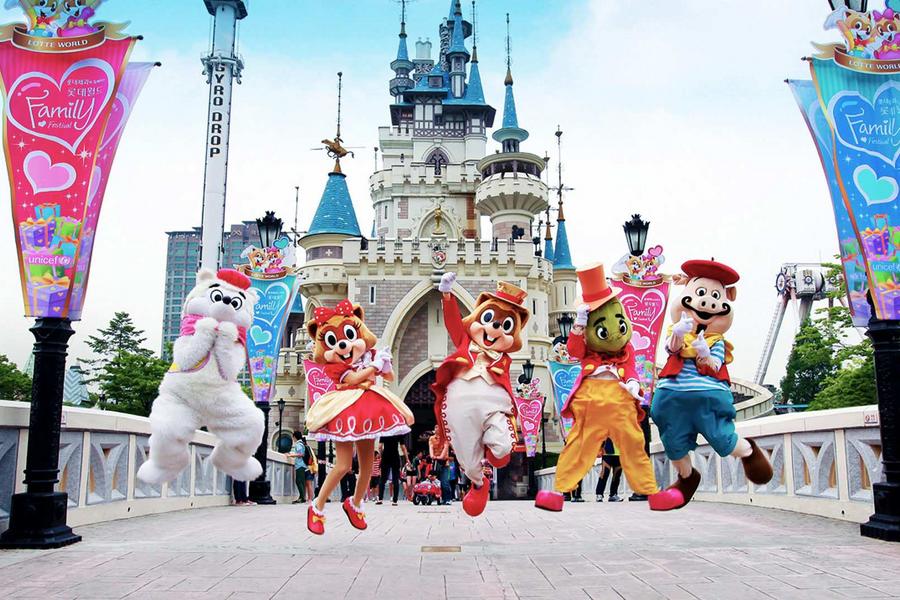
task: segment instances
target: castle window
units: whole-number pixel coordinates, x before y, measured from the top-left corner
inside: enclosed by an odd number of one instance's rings
[[[383,215],[384,220],[387,220],[388,216],[388,207],[386,203],[384,206],[384,217]]]
[[[373,306],[376,302],[376,286],[372,285],[370,286],[369,287],[369,304]]]
[[[533,306],[532,309],[532,313],[533,315],[537,315],[537,304],[535,299],[533,299],[532,302]]]
[[[440,149],[434,149],[428,156],[425,162],[433,167],[435,175],[441,175],[444,167],[448,164],[449,160],[446,154]]]

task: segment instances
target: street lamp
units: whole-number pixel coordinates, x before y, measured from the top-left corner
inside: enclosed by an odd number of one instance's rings
[[[523,365],[523,371],[519,379],[520,383],[526,384],[531,383],[533,376],[534,370],[534,366],[529,357]]]
[[[274,211],[266,211],[265,216],[261,219],[256,219],[257,227],[261,244],[265,248],[271,247],[276,240],[280,237],[283,225],[283,221],[279,218],[275,217]]]
[[[627,242],[631,255],[636,256],[642,255],[646,244],[646,240],[650,223],[642,220],[640,214],[634,214],[629,222],[628,220],[623,226],[626,236]]]
[[[574,317],[569,313],[562,313],[557,319],[561,337],[567,340],[574,324]]]
[[[275,449],[280,452],[283,452],[281,443],[283,434],[284,427],[283,420],[283,415],[285,407],[285,400],[282,398],[276,402],[278,409],[279,416],[278,427],[278,431],[275,443]]]

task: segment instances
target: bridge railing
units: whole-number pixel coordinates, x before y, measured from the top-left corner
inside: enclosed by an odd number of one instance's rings
[[[150,427],[147,418],[109,411],[64,406],[59,460],[60,480],[56,487],[58,491],[67,491],[69,498],[68,524],[74,526],[136,516],[194,508],[226,505],[230,503],[231,479],[215,468],[209,459],[216,439],[211,433],[196,431],[190,443],[191,464],[173,481],[156,486],[139,481],[134,474],[147,458]],[[0,532],[7,528],[11,495],[25,490],[23,482],[28,439],[29,403],[0,401]],[[269,450],[267,466],[272,495],[279,503],[296,497],[293,466],[288,456]]]
[[[881,445],[877,406],[865,406],[842,409],[798,413],[760,418],[736,423],[738,435],[753,438],[769,455],[775,474],[770,484],[759,486],[748,483],[740,460],[732,457],[720,458],[704,440],[692,455],[693,463],[703,478],[694,500],[759,506],[858,522],[865,522],[873,511],[871,483],[882,481]],[[664,488],[676,479],[675,472],[659,441],[654,439],[650,447],[657,483]],[[552,489],[556,468],[537,471],[539,489]],[[599,459],[583,484],[584,495],[592,495],[599,469]],[[625,477],[620,495],[631,494]]]

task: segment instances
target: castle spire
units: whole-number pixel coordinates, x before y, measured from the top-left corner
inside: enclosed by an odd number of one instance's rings
[[[503,152],[518,152],[520,143],[529,137],[528,131],[519,127],[513,90],[513,79],[511,71],[511,48],[509,28],[509,12],[506,16],[507,30],[506,45],[507,57],[507,70],[504,82],[505,86],[505,95],[502,128],[492,134],[493,139],[501,144]]]
[[[553,261],[554,271],[561,270],[574,270],[568,240],[563,207],[563,192],[573,190],[563,184],[562,177],[561,140],[563,133],[559,125],[555,134],[558,141],[558,184],[556,188],[558,200],[557,229],[557,238]]]
[[[544,258],[552,262],[554,258],[554,250],[550,218],[549,205],[546,214],[546,227],[544,241],[545,241]]]
[[[395,77],[389,82],[389,90],[392,96],[396,98],[398,103],[401,101],[400,95],[407,90],[413,87],[415,82],[409,76],[414,67],[413,63],[409,58],[407,42],[407,36],[405,28],[406,0],[401,0],[401,26],[399,36],[399,41],[397,55],[394,61],[391,62],[390,67],[395,73]]]

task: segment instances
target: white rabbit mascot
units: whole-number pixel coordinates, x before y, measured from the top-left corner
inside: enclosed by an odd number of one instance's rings
[[[189,443],[196,429],[204,425],[219,439],[211,455],[213,465],[237,480],[251,481],[261,474],[262,468],[253,455],[260,443],[264,430],[263,414],[243,392],[236,379],[246,362],[246,332],[252,323],[257,296],[246,276],[236,270],[222,269],[217,273],[204,269],[197,274],[197,284],[188,295],[184,305],[180,335],[174,344],[172,366],[162,381],[150,415],[151,430],[149,459],[140,467],[137,476],[144,482],[156,484],[174,479],[190,462]]]

